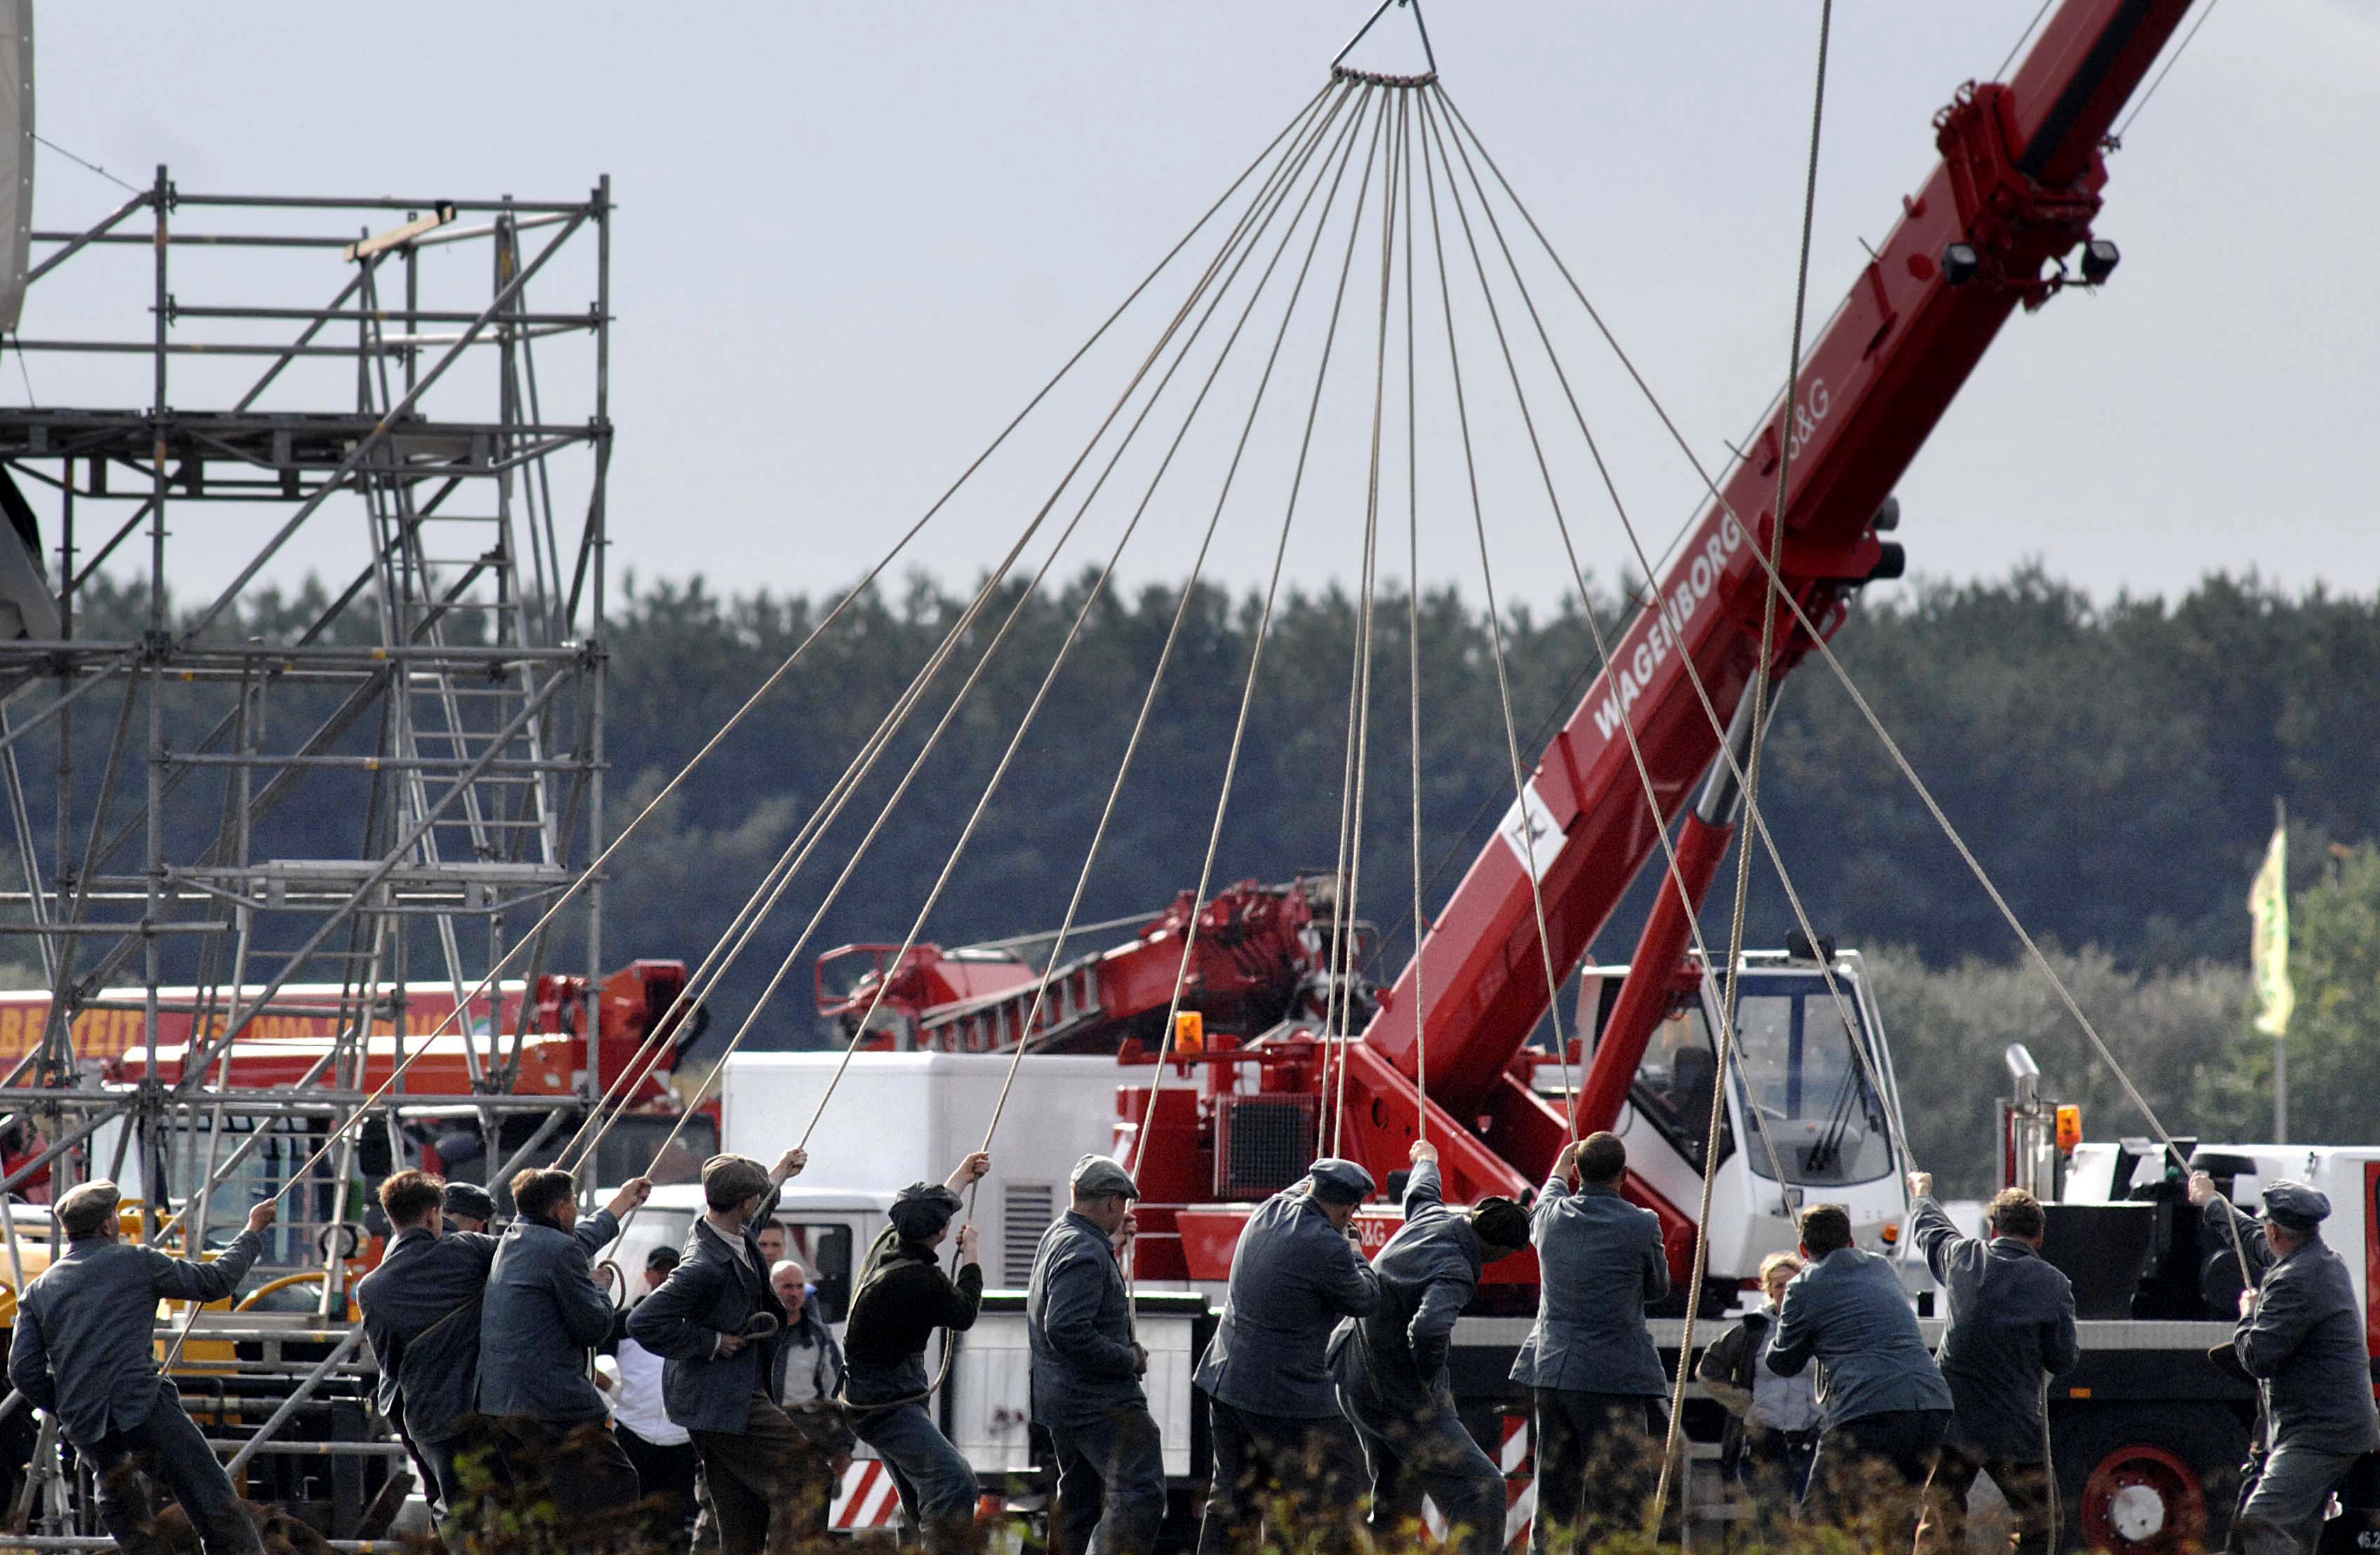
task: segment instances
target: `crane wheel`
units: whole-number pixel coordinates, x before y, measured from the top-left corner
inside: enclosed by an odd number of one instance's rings
[[[2228,1525],[2246,1431],[2231,1413],[2216,1406],[2141,1405],[2083,1406],[2060,1415],[2054,1425],[2056,1464],[2064,1505],[2063,1549],[2109,1551],[2111,1555],[2169,1555],[2216,1545]]]

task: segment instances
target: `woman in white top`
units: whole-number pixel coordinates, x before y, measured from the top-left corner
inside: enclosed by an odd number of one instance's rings
[[[1774,1334],[1776,1310],[1786,1287],[1805,1267],[1797,1254],[1771,1254],[1759,1267],[1763,1299],[1738,1326],[1705,1351],[1696,1376],[1731,1415],[1722,1447],[1721,1467],[1746,1492],[1798,1501],[1808,1476],[1820,1425],[1812,1368],[1791,1377],[1778,1376],[1762,1364]]]
[[[658,1535],[680,1549],[691,1533],[696,1513],[696,1477],[700,1462],[689,1433],[669,1420],[662,1400],[663,1359],[626,1335],[626,1309],[614,1316],[613,1330],[603,1348],[612,1362],[611,1378],[603,1379],[620,1445],[637,1469],[645,1498],[666,1497],[667,1510],[659,1513]],[[663,1282],[680,1260],[678,1250],[663,1245],[649,1254],[644,1273],[646,1295]]]

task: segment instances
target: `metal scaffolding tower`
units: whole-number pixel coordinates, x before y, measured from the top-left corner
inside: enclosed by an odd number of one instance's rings
[[[37,1174],[138,1176],[152,1209],[208,1196],[245,1138],[322,1130],[312,1101],[354,1098],[408,1037],[407,988],[434,984],[456,1005],[602,844],[605,472],[609,458],[609,179],[575,200],[426,200],[191,194],[159,167],[154,181],[85,231],[37,231],[18,353],[27,403],[0,407],[0,496],[25,554],[0,556],[0,637],[14,605],[21,628],[0,645],[0,766],[22,887],[0,893],[11,944],[37,952],[46,1014],[0,1017],[13,1125],[38,1124],[45,1148],[0,1172],[0,1192]],[[487,1121],[504,1111],[529,1001],[487,998],[462,1022],[470,1094],[442,1099]],[[321,1035],[299,1085],[250,1090],[236,1079],[242,1042]],[[528,947],[528,983],[566,944],[598,986],[603,949],[600,887],[554,926],[568,941]],[[278,1242],[274,1262],[321,1256],[324,1313],[339,1299],[336,1249],[314,1247],[301,1212]],[[320,1219],[347,1221],[345,1160],[329,1163]],[[109,1086],[99,1065],[130,1055],[135,1084]],[[108,321],[100,330],[43,333],[57,319]],[[67,383],[75,407],[32,399]]]

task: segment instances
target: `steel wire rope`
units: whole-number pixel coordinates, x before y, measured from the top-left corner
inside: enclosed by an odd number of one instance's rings
[[[1562,368],[1538,310],[1478,177],[1462,136],[1456,136],[1452,142],[1475,187],[1480,190],[1482,208],[1514,279],[1515,288],[1531,315],[1532,322],[1565,395],[1566,399],[1635,557],[1649,580],[1657,576],[1645,551],[1641,535],[1629,514],[1594,434],[1588,427],[1566,371]],[[1817,966],[1847,1033],[1851,1046],[1885,1114],[1903,1169],[1913,1170],[1915,1163],[1908,1144],[1908,1133],[1896,1093],[1887,1082],[1882,1061],[1871,1051],[1868,1039],[1842,990],[1830,961],[1821,956]],[[1820,942],[1815,926],[1762,810],[1755,799],[1746,798],[1746,819],[1762,841],[1798,926],[1815,948]],[[1707,686],[1691,655],[1681,654],[1681,664],[1709,723],[1718,736],[1718,754],[1741,788],[1744,771],[1727,738],[1725,722],[1718,715]],[[1470,138],[1470,147],[1477,149],[1519,213],[1536,230],[1534,219],[1493,163],[1493,159],[1463,117],[1450,97],[1440,88],[1436,94],[1446,107],[1453,123]],[[1659,595],[1657,583],[1653,591],[1664,626],[1679,641],[1685,617],[1673,601]],[[1566,522],[1558,513],[1557,521],[1573,572],[1578,578],[1583,599],[1585,595],[1585,577]],[[1696,930],[1697,952],[1706,968],[1716,966],[1699,937],[1698,915],[1689,912],[1689,922]],[[1536,234],[1560,269],[1562,264],[1539,229]],[[1772,1169],[1783,1189],[1783,1174],[1772,1158]],[[1761,1130],[1764,1141],[1774,1152],[1764,1124]],[[1735,517],[1731,508],[1727,509],[1730,518]],[[1610,342],[1618,353],[1617,341]],[[1564,280],[1571,280],[1564,268]],[[1621,723],[1626,724],[1624,709]]]
[[[1683,1440],[1683,1398],[1709,1253],[1709,1223],[1735,1027],[1741,1013],[1743,942],[1747,922],[1754,849],[1740,838],[1726,967],[1723,1035],[1715,1075],[1694,1251],[1677,1369],[1670,1397],[1667,1438],[1647,1525],[1657,1531],[1662,1522]],[[1791,407],[1802,370],[1808,274],[1823,128],[1826,81],[1833,0],[1822,0],[1786,388],[1786,403]],[[1760,642],[1752,688],[1753,716],[1744,791],[1747,808],[1756,802],[1766,745],[1768,693],[1774,664],[1778,597],[1786,590],[1779,571],[1774,565],[1767,566]],[[1794,443],[1788,437],[1781,447],[1770,541],[1770,555],[1781,562]],[[1757,528],[1746,531],[1753,553],[1761,553]]]
[[[1596,616],[1559,493],[1512,349],[1466,209],[1458,200],[1455,203],[1480,285],[1481,296],[1495,333],[1536,468],[1584,602],[1591,641],[1605,674],[1610,673],[1613,662],[1608,641]],[[1674,885],[1697,952],[1706,969],[1713,963],[1677,856],[1674,843],[1662,818],[1657,794],[1629,709],[1622,708],[1620,723],[1665,856],[1666,876]],[[1439,161],[1447,167],[1450,188],[1456,188],[1444,134],[1426,98],[1422,115],[1426,133],[1435,145]],[[1782,1197],[1786,1190],[1784,1173],[1767,1130],[1755,1121]],[[1730,1043],[1732,1028],[1730,1012],[1720,1002],[1721,1044]],[[1482,212],[1500,243],[1500,234],[1475,175],[1472,181],[1483,202]],[[1549,362],[1567,390],[1567,377],[1540,332],[1541,344],[1546,345]],[[1515,285],[1535,319],[1535,310],[1515,272]],[[1577,1137],[1577,1118],[1572,1109],[1571,1136]],[[1725,730],[1721,726],[1721,747],[1726,747]],[[1591,450],[1596,445],[1590,433],[1587,439]],[[1585,431],[1583,415],[1578,424]]]
[[[467,999],[423,1039],[423,1043],[394,1066],[392,1073],[379,1087],[362,1099],[333,1130],[315,1151],[272,1196],[275,1200],[298,1184],[371,1110],[394,1091],[410,1067],[454,1022],[493,984],[503,969],[524,948],[534,942],[541,931],[585,886],[597,877],[601,869],[640,826],[650,819],[701,762],[713,753],[737,725],[771,691],[843,613],[875,580],[1038,406],[1105,334],[1245,183],[1298,128],[1313,115],[1317,106],[1330,92],[1328,86],[1319,90],[1208,208],[1087,339],[941,494],[931,507],[901,536],[890,552],[878,561],[780,664],[638,813],[587,869],[577,882],[563,893],[528,933],[516,940],[514,949],[502,956]],[[1076,463],[1076,468],[1087,458],[1100,435],[1120,411],[1180,322],[1180,312],[1148,358]],[[178,1359],[197,1321],[200,1307],[194,1305],[188,1320],[176,1336],[164,1363],[168,1369]],[[694,1110],[690,1105],[656,1157],[657,1161],[675,1140]],[[1054,493],[1017,545],[1018,553],[1058,498]],[[179,1212],[159,1232],[161,1236],[183,1219]],[[227,1050],[237,1032],[224,1039],[217,1051]],[[1071,480],[1072,473],[1059,484],[1061,493]],[[193,1072],[203,1081],[203,1063]],[[1348,93],[1342,90],[1336,103],[1343,103]]]
[[[1415,984],[1414,1003],[1417,1139],[1428,1140],[1428,1108],[1427,1054],[1427,1003],[1422,941],[1427,930],[1424,916],[1422,786],[1420,759],[1420,562],[1418,547],[1417,447],[1418,431],[1415,385],[1415,321],[1413,301],[1411,97],[1401,99],[1401,134],[1407,138],[1408,151],[1402,160],[1403,178],[1404,306],[1407,533],[1408,542],[1408,767],[1412,913],[1415,934],[1414,959]]]
[[[1319,176],[1310,187],[1274,252],[1274,255],[1252,290],[1238,320],[1221,348],[1190,409],[1185,414],[1181,427],[1099,578],[1078,613],[1063,643],[957,842],[947,856],[944,867],[927,900],[909,930],[895,964],[905,955],[945,888],[976,826],[980,821],[1016,753],[1021,748],[1033,717],[1038,711],[1052,686],[1077,635],[1110,581],[1125,546],[1144,516],[1174,456],[1186,438],[1199,408],[1218,380],[1233,345],[1252,316],[1281,256],[1294,237],[1307,204],[1320,185]],[[895,805],[910,782],[922,768],[933,744],[948,725],[948,714],[942,725],[938,727],[903,781],[901,791],[897,791],[837,880],[802,935],[788,953],[770,983],[756,1002],[747,1020],[731,1039],[721,1056],[719,1064],[707,1078],[695,1101],[698,1105],[722,1073],[728,1058],[741,1046],[762,1010],[796,960],[841,889],[855,870],[860,857],[888,818],[892,805]],[[1185,359],[1197,335],[1213,316],[1222,298],[1235,280],[1248,254],[1254,253],[1253,244],[1233,265],[1232,274],[1218,290],[1182,350],[1127,432],[1089,496],[1087,496],[1074,521],[1079,523],[1091,503],[1121,460],[1123,450],[1155,407],[1175,372]],[[801,1137],[799,1148],[806,1148],[839,1081],[847,1069],[859,1043],[866,1037],[869,1021],[880,1004],[890,984],[881,978],[873,1001],[857,1024]],[[924,1401],[941,1388],[946,1380],[955,1355],[955,1343],[951,1330],[945,1330],[945,1342],[936,1378],[921,1392],[889,1401],[873,1401],[866,1406],[867,1413]],[[1127,748],[1123,768],[1119,769],[1116,790],[1111,791],[1106,814],[1100,826],[1103,834],[1107,818],[1112,814],[1117,791],[1120,791],[1134,749],[1145,727],[1149,705],[1152,705],[1163,673],[1163,657]],[[1365,112],[1361,105],[1341,133],[1340,145],[1333,148],[1324,164],[1326,168],[1337,158],[1339,174],[1342,175],[1348,159],[1352,155],[1352,144]],[[1004,1104],[1009,1087],[1014,1082],[1016,1063],[1027,1047],[1024,1038],[1038,1016],[1041,998],[1046,995],[1048,981],[1046,976],[1038,990],[1034,1006],[1020,1030],[1016,1059],[1013,1061],[999,1100]],[[1168,656],[1194,595],[1196,580],[1195,570],[1184,590],[1172,631],[1168,634],[1165,653]],[[692,1105],[677,1123],[654,1157],[657,1164],[691,1118]],[[1083,876],[1078,880],[1075,902],[1078,905],[1091,865],[1096,861],[1098,840],[1095,838],[1091,855],[1087,860]],[[1064,934],[1062,926],[1048,964],[1053,967],[1062,953]],[[1327,224],[1328,203],[1318,221],[1314,241],[1317,245]],[[617,1235],[625,1235],[626,1227],[634,1221],[638,1208],[633,1208],[621,1225]],[[1294,313],[1295,294],[1286,309],[1282,327],[1285,336],[1289,317]],[[972,1224],[975,1196],[978,1184],[970,1184],[969,1223]],[[1258,235],[1271,224],[1269,214],[1251,237]],[[1284,181],[1281,187],[1283,192],[1294,186],[1295,179]],[[963,1255],[955,1241],[953,1255],[954,1262]],[[1220,522],[1223,503],[1218,500],[1216,521]],[[984,1148],[989,1151],[991,1135],[988,1129]],[[997,1105],[991,1125],[996,1130],[999,1115]],[[1211,522],[1207,536],[1210,544],[1214,528]],[[1208,553],[1203,545],[1200,553],[1200,563]],[[1275,213],[1285,199],[1274,204]],[[1331,185],[1335,196],[1336,177]],[[1309,245],[1308,263],[1313,250]],[[1276,354],[1279,347],[1278,337],[1275,346]],[[1255,410],[1251,411],[1252,425]],[[1043,564],[1045,573],[1049,564]],[[1016,619],[1013,613],[1010,621]]]
[[[1505,743],[1514,792],[1524,868],[1527,875],[1541,960],[1548,986],[1548,1017],[1551,1020],[1560,1082],[1567,1095],[1568,1128],[1574,1133],[1578,1097],[1572,1083],[1560,1007],[1560,978],[1554,966],[1536,848],[1536,826],[1526,778],[1519,757],[1501,627],[1493,578],[1453,315],[1433,164],[1426,154],[1422,170],[1447,343],[1451,383],[1455,406],[1470,505],[1480,561]],[[1448,170],[1450,200],[1457,192]],[[1427,125],[1427,105],[1424,102],[1424,125]]]
[[[1830,645],[1764,557],[1755,542],[1752,553],[1768,573],[1769,594],[1782,593],[1789,609],[1902,775],[1926,807],[1933,820],[1953,846],[2075,1022],[2179,1168],[2186,1170],[2188,1163],[2173,1136],[2167,1130],[2071,992],[2024,927],[1956,828],[1833,650]],[[1478,135],[1441,87],[1436,91],[1462,134],[1455,141],[1459,150],[1466,138],[1489,170],[1609,346],[1714,501],[1742,528],[1742,521],[1713,476],[1694,450],[1658,395],[1582,287]],[[1901,1149],[1903,1164],[1912,1171],[1916,1169],[1907,1127],[1893,1089],[1882,1082],[1881,1062],[1866,1052],[1864,1043],[1854,1039],[1854,1051],[1877,1069],[1878,1095],[1888,1112],[1891,1126]],[[1816,948],[1816,941],[1806,913],[1782,863],[1773,837],[1755,803],[1747,803],[1748,819],[1761,834],[1803,931]],[[2226,1227],[2243,1282],[2252,1284],[2253,1277],[2237,1221],[2227,1216]],[[1707,715],[1717,717],[1690,657],[1681,659],[1703,702]],[[1828,963],[1822,957],[1820,963],[1829,989],[1840,1007],[1843,1001]],[[1644,557],[1643,547],[1622,507],[1621,518],[1641,562]],[[1719,753],[1734,768],[1734,759],[1722,732]],[[1846,1031],[1856,1029],[1855,1024],[1845,1017]],[[1596,458],[1600,470],[1603,465],[1598,452]],[[1492,223],[1492,206],[1487,206]],[[1463,153],[1468,167],[1468,152]]]
[[[1342,775],[1341,871],[1335,890],[1330,980],[1326,987],[1325,1033],[1337,1055],[1337,1085],[1332,1105],[1331,1156],[1338,1157],[1342,1147],[1346,1085],[1354,1031],[1354,936],[1360,896],[1363,821],[1367,780],[1374,624],[1376,614],[1380,468],[1396,225],[1394,190],[1400,160],[1405,151],[1403,104],[1409,100],[1400,91],[1399,134],[1391,138],[1382,188],[1382,244],[1378,336],[1355,662],[1351,677],[1349,772]]]
[[[519,936],[462,1004],[425,1039],[415,1058],[493,985],[500,973],[599,875],[602,867],[773,689],[844,613],[893,562],[1144,293],[1329,91],[1328,85],[1269,143],[1082,344],[1078,346],[925,512],[843,597],[793,650],[591,862],[526,934]],[[359,1105],[368,1108],[388,1094],[413,1059],[409,1057],[380,1089]],[[225,1047],[239,1034],[235,1029],[222,1040]],[[204,1060],[192,1072],[203,1075]]]
[[[1318,411],[1342,312],[1354,255],[1369,191],[1369,178],[1386,121],[1385,112],[1376,116],[1372,142],[1367,150],[1365,169],[1358,181],[1356,203],[1350,220],[1349,232],[1328,325],[1321,346],[1313,393],[1297,471],[1302,480],[1305,456]],[[1069,905],[1069,919],[1081,898],[1108,823],[1121,792],[1126,770],[1156,698],[1157,683],[1153,678],[1149,693],[1144,701],[1115,784],[1111,788],[1099,832],[1095,834],[1088,857],[1076,884],[1074,903]],[[1047,990],[1046,980],[1037,990],[1033,1014],[1029,1014],[995,1104],[985,1136],[984,1149],[989,1151],[1029,1043],[1026,1036]],[[1286,334],[1310,266],[1338,192],[1340,182],[1352,158],[1352,144],[1347,157],[1342,160],[1316,228],[1315,236],[1282,322],[1281,331],[1275,343],[1276,354]],[[1261,403],[1260,395],[1244,425],[1242,448],[1253,429]],[[1165,655],[1170,654],[1173,638],[1170,632],[1164,653],[1160,655],[1159,675],[1162,674]],[[1186,610],[1191,593],[1185,589],[1182,609]],[[1236,475],[1239,456],[1235,453],[1231,476]],[[1220,519],[1223,503],[1219,498],[1216,517]],[[1366,87],[1367,98],[1381,89]],[[1266,378],[1269,383],[1271,365],[1269,361]],[[1180,626],[1181,614],[1177,613],[1175,630]],[[1208,533],[1210,540],[1214,526],[1210,522]],[[1230,480],[1227,476],[1226,497]]]
[[[593,1109],[556,1161],[568,1162],[587,1131],[600,1117],[602,1124],[579,1156],[581,1162],[589,1158],[625,1112],[625,1105],[607,1118],[602,1117],[604,1104],[611,1101],[615,1091],[623,1098],[659,1060],[659,1039],[669,1031],[682,1012],[712,990],[757,932],[765,916],[774,908],[824,828],[841,812],[836,796],[848,796],[849,786],[865,777],[888,744],[892,733],[914,707],[933,676],[939,673],[984,603],[988,600],[1026,541],[1020,541],[1017,550],[1013,551],[1000,571],[990,576],[966,612],[945,637],[941,645],[914,678],[904,695],[880,724],[870,745],[856,757],[836,787],[786,849],[747,903],[745,909],[713,946],[713,957],[729,938],[736,934],[738,924],[743,924],[741,936],[708,984],[704,984],[702,970],[684,984],[662,1019],[656,1022],[638,1049]],[[1248,222],[1267,207],[1275,189],[1286,186],[1279,182],[1284,175],[1293,179],[1314,144],[1307,141],[1301,150],[1296,140],[1293,142],[1293,149],[1260,187],[1258,193],[1225,241],[1142,365],[1142,374],[1161,356],[1173,333],[1188,316],[1224,261],[1239,249],[1240,237],[1249,234]],[[1044,516],[1056,502],[1097,444],[1140,382],[1137,374],[1123,398],[1092,437],[1082,456],[1069,471],[1042,510]],[[768,899],[747,924],[743,923],[744,916],[765,892]],[[1091,499],[1087,497],[1083,507],[1064,532],[1070,537]],[[1099,480],[1102,486],[1122,452],[1121,446]],[[1012,609],[1012,613],[1022,609],[1032,592],[1029,589]],[[1319,116],[1319,123],[1325,126],[1337,111],[1335,103],[1330,115]],[[1051,556],[1065,546],[1065,537],[1062,537]],[[835,804],[834,814],[828,814],[829,804]],[[707,957],[703,969],[708,970],[711,961]],[[1308,116],[1308,112],[1300,112],[1301,121]],[[1099,486],[1093,487],[1092,496],[1096,496]],[[1032,530],[1029,527],[1026,534],[1028,540]],[[770,881],[777,880],[771,891]],[[1269,225],[1269,214],[1264,221]]]
[[[1128,1152],[1127,1171],[1136,1173],[1143,1160],[1149,1128],[1168,1072],[1190,965],[1202,926],[1201,905],[1207,900],[1252,711],[1257,684],[1276,607],[1315,421],[1315,408],[1310,407],[1305,437],[1288,494],[1267,588],[1251,639],[1249,660],[1197,885],[1193,894],[1193,911],[1183,936],[1183,947],[1159,1040],[1150,1093]],[[1318,378],[1314,407],[1318,407],[1320,385]]]
[[[2221,0],[2210,0],[2208,4],[2122,122],[2111,134],[2110,139],[2119,147],[2124,135],[2143,110],[2215,12]]]
[[[655,1157],[656,1162],[667,1151],[692,1115],[693,1108],[708,1096],[709,1090],[723,1072],[725,1060],[735,1052],[748,1035],[759,1015],[798,958],[801,951],[856,869],[858,862],[890,817],[892,809],[923,766],[934,745],[948,726],[951,714],[946,712],[942,723],[929,738],[927,745],[902,781],[901,784],[853,854],[811,919],[784,958],[769,984],[756,1001],[750,1014],[724,1049],[719,1064],[706,1079],[687,1111],[679,1120]],[[1186,358],[1189,346],[1195,343],[1196,334],[1213,315],[1216,303],[1220,302],[1222,293],[1219,291],[1201,318],[1198,325],[1195,326],[1190,339],[1185,341],[1184,350],[1168,371],[1125,435],[1124,441],[1110,462],[1108,469],[1111,473],[1122,456],[1123,449],[1145,422],[1175,371]],[[843,1075],[846,1072],[859,1042],[865,1038],[867,1027],[863,1020],[844,1050],[841,1061],[831,1075],[829,1083],[801,1137],[800,1144],[805,1148]],[[1088,507],[1091,498],[1087,498],[1082,509],[1077,511],[1077,522]],[[1284,245],[1294,231],[1294,217],[1291,233],[1284,235]],[[880,983],[878,999],[880,1003],[883,989]],[[1252,296],[1248,307],[1253,308],[1255,299]],[[979,675],[982,666],[979,662],[977,672]],[[1216,371],[1220,371],[1220,362],[1219,358]],[[1101,478],[1102,483],[1107,476],[1104,471]],[[955,701],[951,711],[956,712]],[[1016,618],[1013,613],[1010,622]],[[1096,496],[1097,488],[1091,495]],[[1007,628],[1004,623],[1002,632]],[[971,676],[969,684],[974,684]]]
[[[2093,1048],[2178,1166],[2187,1167],[2186,1157],[2031,935],[1816,626],[1771,569],[1769,582],[1783,594],[1784,602],[1898,770],[1918,797]],[[1742,522],[1708,468],[1694,453],[1668,410],[1579,285],[1452,101],[1439,94],[1542,247],[1707,492],[1728,516]],[[2246,1272],[2245,1250],[2233,1226],[2234,1253]],[[1753,556],[1766,567],[1766,558],[1755,544]]]

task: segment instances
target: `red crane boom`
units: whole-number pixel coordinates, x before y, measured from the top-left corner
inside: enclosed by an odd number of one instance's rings
[[[1850,591],[1899,561],[1875,531],[1886,498],[2013,310],[2037,307],[2063,283],[2063,256],[2089,241],[2105,175],[2101,141],[2188,8],[2188,0],[2066,0],[2008,83],[1967,87],[1936,119],[1941,159],[1808,352],[1800,378],[1773,411],[1614,650],[1612,669],[1598,677],[1544,753],[1526,788],[1434,923],[1416,957],[1429,1001],[1427,1077],[1432,1099],[1461,1118],[1486,1108],[1548,1004],[1526,854],[1533,847],[1554,968],[1564,975],[1577,964],[1714,759],[1719,741],[1683,669],[1690,657],[1723,720],[1748,688],[1757,662],[1765,575],[1747,540],[1770,547],[1779,460],[1791,452],[1780,571],[1784,585],[1823,631],[1834,629]],[[1407,965],[1364,1037],[1408,1078],[1416,1071],[1415,965]],[[1608,1126],[1643,1053],[1607,1039],[1586,1081],[1596,1104],[1580,1127]],[[1682,851],[1706,887],[1730,820],[1689,820]],[[1658,897],[1667,954],[1655,962],[1665,982],[1683,946],[1684,917],[1671,889]],[[1812,645],[1782,613],[1772,675],[1788,674]],[[1650,809],[1619,723],[1633,723],[1658,800]],[[2086,249],[2085,273],[2098,279],[2114,249]]]

